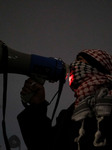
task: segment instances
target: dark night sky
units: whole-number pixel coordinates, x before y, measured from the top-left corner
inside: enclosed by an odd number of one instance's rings
[[[69,64],[74,60],[77,53],[83,49],[93,49],[93,48],[106,50],[111,53],[112,43],[112,0],[18,0],[0,0],[0,40],[4,41],[8,46],[18,51],[23,52],[27,54],[35,54],[47,57],[54,57],[61,58],[65,62]],[[15,74],[8,74],[8,82],[7,105],[6,123],[8,137],[15,134],[20,138],[22,146],[22,150],[26,149],[19,129],[16,117],[18,113],[22,111],[23,107],[20,101],[20,96],[19,94],[24,82],[28,77],[23,75]],[[57,114],[59,113],[61,109],[66,108],[74,101],[74,93],[70,89],[68,85],[68,79],[64,86],[64,87],[58,109]],[[45,85],[46,93],[46,100],[50,101],[58,88],[58,82],[53,84],[46,81]],[[3,83],[2,85],[3,78],[1,73],[0,78],[0,92],[1,90],[0,99],[0,105],[2,105],[2,99]],[[0,134],[0,145],[2,145],[2,150],[5,150],[3,138],[2,134]],[[53,103],[50,108],[49,106],[48,116],[50,116],[53,107]],[[0,125],[0,133],[2,133],[2,129]],[[2,112],[0,115],[2,121]]]

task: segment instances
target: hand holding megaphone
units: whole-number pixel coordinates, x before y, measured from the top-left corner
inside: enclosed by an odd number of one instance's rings
[[[38,104],[44,101],[45,99],[45,91],[43,85],[39,83],[34,81],[32,78],[28,78],[25,82],[21,92],[20,93],[22,100],[24,103],[28,103],[26,102]]]

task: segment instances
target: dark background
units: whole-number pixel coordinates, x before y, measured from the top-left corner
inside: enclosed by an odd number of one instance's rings
[[[61,58],[65,62],[69,64],[74,60],[78,52],[84,49],[102,49],[107,51],[111,53],[112,51],[112,0],[0,0],[0,40],[4,41],[8,46],[20,52],[23,52],[27,54],[35,54],[47,57],[54,57]],[[21,149],[26,150],[20,131],[16,118],[17,114],[21,112],[24,108],[21,103],[20,98],[20,92],[25,80],[29,77],[17,74],[9,74],[8,77],[7,107],[6,116],[6,121],[7,133],[8,137],[13,135],[17,135],[21,142]],[[75,99],[74,94],[69,87],[68,78],[63,89],[60,101],[56,115],[63,109],[67,108]],[[54,83],[50,83],[46,81],[45,85],[46,93],[46,100],[50,101],[58,88],[58,82]],[[0,100],[0,106],[2,106],[3,79],[2,73],[0,76]],[[0,145],[2,146],[1,150],[5,150],[4,142],[3,138],[1,124],[0,126]],[[54,103],[49,107],[48,115],[50,118],[53,109]],[[2,110],[0,107],[0,122],[2,119]]]

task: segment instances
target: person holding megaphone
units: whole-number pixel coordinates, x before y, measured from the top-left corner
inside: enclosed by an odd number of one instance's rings
[[[47,108],[49,104],[45,97],[45,92],[44,85],[34,81],[32,78],[28,78],[25,82],[20,94],[23,97],[33,92],[35,93],[30,98],[29,104],[25,108],[18,116],[18,120],[22,134],[28,150],[34,150],[38,149],[42,150],[46,149],[47,150],[68,149],[73,150],[111,150],[112,148],[112,56],[105,51],[101,50],[93,49],[88,50],[84,50],[80,52],[77,56],[75,61],[70,64],[70,70],[69,83],[70,87],[75,94],[75,101],[67,110],[62,110],[56,120],[56,124],[52,127],[52,121],[47,115]]]
[[[32,54],[32,55],[21,53],[10,48],[5,45],[0,40],[0,61],[1,73],[5,71],[9,73],[13,73],[22,74],[30,77],[26,80],[20,93],[22,102],[25,108],[20,114],[18,114],[17,118],[23,138],[28,150],[55,150],[59,149],[82,150],[112,150],[112,55],[103,50],[91,49],[87,49],[83,50],[77,54],[76,58],[70,65],[66,65],[62,60],[55,58],[49,58]],[[55,82],[59,81],[58,102],[59,100],[63,85],[65,82],[66,75],[69,71],[69,85],[74,94],[75,102],[68,107],[68,109],[61,111],[56,119],[56,124],[52,125],[53,118],[55,113],[53,113],[53,117],[49,118],[47,115],[47,107],[50,105],[46,99],[45,92],[44,83],[46,79],[51,82]],[[8,52],[6,57],[4,53],[5,49]],[[58,104],[57,102],[56,104],[55,111]],[[3,57],[5,59],[7,63],[5,63]],[[4,70],[4,63],[6,68]]]

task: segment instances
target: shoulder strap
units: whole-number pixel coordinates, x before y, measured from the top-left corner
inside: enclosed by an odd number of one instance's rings
[[[66,80],[62,81],[63,80],[59,81],[59,85],[58,92],[57,91],[56,96],[58,94],[55,106],[54,105],[54,109],[52,115],[51,121],[53,124],[53,120],[58,106],[60,98],[63,88],[63,86],[65,82],[65,81]]]
[[[5,117],[6,111],[6,107],[7,93],[7,76],[8,62],[8,48],[7,47],[3,42],[2,47],[3,50],[2,53],[3,58],[2,56],[3,70],[3,117],[2,124],[3,134],[4,140],[6,147],[7,150],[10,150],[10,147],[7,136],[6,129]]]

